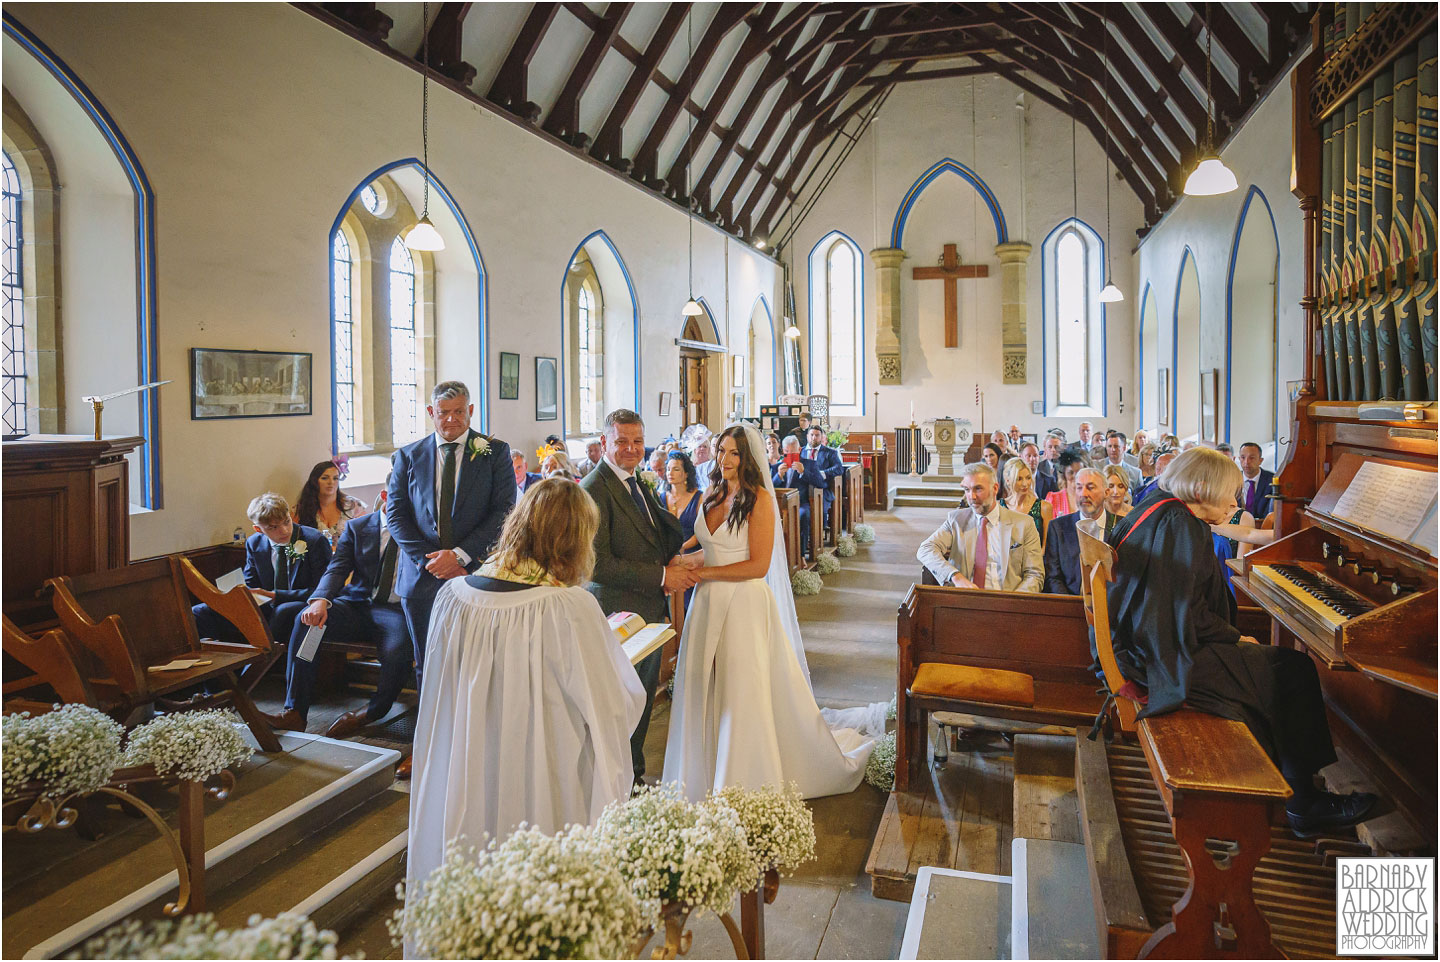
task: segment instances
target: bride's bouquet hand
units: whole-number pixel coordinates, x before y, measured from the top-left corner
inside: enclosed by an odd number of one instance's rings
[[[678,560],[680,565],[688,569],[694,569],[703,567],[704,563],[704,555],[703,551],[696,551],[681,555]]]

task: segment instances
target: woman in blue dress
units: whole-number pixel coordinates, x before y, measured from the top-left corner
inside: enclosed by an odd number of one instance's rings
[[[695,549],[697,543],[694,530],[702,499],[696,467],[687,453],[677,449],[669,452],[666,460],[662,489],[659,497],[660,505],[679,520],[685,540],[681,553]],[[686,591],[684,602],[688,610],[694,588]]]

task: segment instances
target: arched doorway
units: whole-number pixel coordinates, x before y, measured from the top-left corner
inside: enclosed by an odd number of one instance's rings
[[[1159,394],[1160,387],[1159,368],[1159,328],[1157,299],[1151,287],[1147,284],[1142,299],[1140,334],[1140,372],[1141,394],[1140,427],[1149,428],[1159,425],[1161,406]]]
[[[727,351],[719,336],[719,327],[703,298],[698,301],[705,311],[704,315],[685,317],[679,342],[679,374],[682,430],[692,424],[701,423],[713,428],[723,424],[726,418],[725,405],[728,396],[725,365]]]
[[[1277,411],[1277,311],[1276,290],[1279,254],[1276,231],[1267,200],[1258,189],[1252,186],[1243,206],[1232,251],[1228,293],[1227,344],[1226,439],[1236,446],[1250,441],[1260,445],[1267,463],[1279,463],[1274,447],[1278,436]]]
[[[1198,438],[1201,424],[1200,371],[1200,333],[1201,299],[1197,268],[1192,252],[1186,248],[1177,282],[1173,332],[1175,434],[1182,439]]]

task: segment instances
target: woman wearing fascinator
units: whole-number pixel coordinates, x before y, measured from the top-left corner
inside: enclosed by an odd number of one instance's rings
[[[884,732],[885,703],[839,712],[821,711],[813,696],[784,554],[778,507],[762,441],[756,429],[733,424],[720,434],[714,458],[718,469],[693,526],[700,550],[684,557],[700,579],[685,620],[678,661],[663,780],[682,784],[686,796],[700,800],[711,788],[782,786],[794,781],[807,798],[853,791],[861,779],[876,736]]]

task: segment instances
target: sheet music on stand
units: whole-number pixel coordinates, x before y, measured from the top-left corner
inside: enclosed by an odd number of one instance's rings
[[[1437,475],[1367,460],[1359,469],[1330,512],[1337,518],[1397,540],[1406,542],[1427,552],[1433,558],[1437,552]]]

